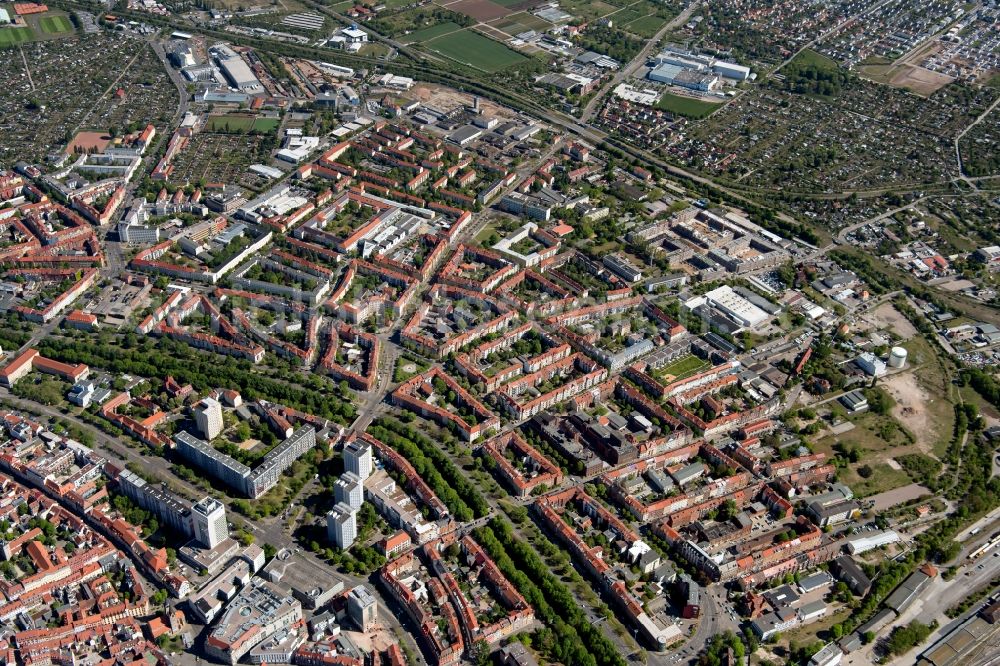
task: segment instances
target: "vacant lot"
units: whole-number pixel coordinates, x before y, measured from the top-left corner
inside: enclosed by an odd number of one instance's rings
[[[424,48],[466,65],[485,72],[496,72],[518,64],[524,61],[525,57],[502,44],[471,30],[464,30],[435,38],[424,44]]]
[[[835,70],[839,69],[838,63],[830,58],[811,49],[805,49],[794,58],[791,62],[806,66],[811,65],[823,70]]]
[[[112,137],[105,132],[83,131],[76,134],[72,141],[67,145],[66,152],[72,154],[78,151],[83,152],[91,151],[98,152],[102,152],[110,142]]]
[[[696,119],[705,118],[719,108],[721,104],[681,96],[665,92],[657,104],[658,108],[689,118]]]
[[[27,27],[5,27],[0,29],[0,48],[5,48],[9,47],[32,40],[34,36],[33,31]]]

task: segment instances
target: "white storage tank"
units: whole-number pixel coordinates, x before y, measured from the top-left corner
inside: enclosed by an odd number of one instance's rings
[[[907,357],[907,349],[898,346],[892,348],[888,360],[888,366],[892,368],[903,368],[905,365]]]

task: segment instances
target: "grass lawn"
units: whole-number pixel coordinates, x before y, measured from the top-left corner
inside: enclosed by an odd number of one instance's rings
[[[721,103],[706,102],[702,100],[676,95],[668,92],[663,94],[656,106],[660,109],[668,111],[684,117],[695,119],[700,119],[706,117],[722,106]]]
[[[39,21],[39,25],[42,31],[48,34],[52,34],[70,32],[74,31],[73,25],[68,17],[61,15],[43,16]]]
[[[434,25],[411,33],[401,38],[400,41],[407,44],[426,42],[451,32],[460,31],[462,27],[450,21],[443,23]]]
[[[0,29],[0,48],[10,47],[18,44],[30,41],[34,38],[34,33],[29,27],[5,27]]]
[[[383,57],[388,54],[389,48],[384,44],[376,42],[370,42],[363,45],[362,46],[359,51],[359,55],[371,57]]]
[[[247,132],[252,131],[266,133],[275,131],[279,123],[279,119],[263,118],[241,115],[218,115],[209,117],[206,127],[207,131],[226,132]]]
[[[828,641],[826,634],[833,625],[843,622],[852,612],[847,608],[841,608],[836,611],[807,624],[782,633],[779,644],[788,645],[795,643],[801,645],[813,642],[821,632]]]
[[[913,481],[905,471],[894,469],[884,462],[865,462],[863,458],[861,463],[849,465],[847,469],[840,470],[838,474],[838,480],[847,485],[854,491],[856,497],[863,498],[908,485]],[[873,471],[867,479],[857,473],[857,469],[866,465]]]
[[[466,65],[485,72],[496,72],[518,64],[527,59],[523,56],[504,45],[472,30],[467,29],[433,39],[424,44],[424,48]]]

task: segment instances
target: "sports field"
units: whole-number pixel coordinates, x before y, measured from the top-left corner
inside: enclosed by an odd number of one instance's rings
[[[235,115],[218,115],[210,116],[206,124],[206,130],[218,132],[248,132],[252,131],[262,133],[272,132],[278,127],[279,120],[269,118],[256,118],[251,116]]]
[[[656,106],[662,110],[666,110],[681,116],[694,119],[698,119],[706,117],[722,106],[721,103],[714,103],[677,95],[670,93],[664,93]]]
[[[423,44],[423,48],[484,72],[496,72],[518,64],[527,59],[503,44],[488,38],[475,31],[469,29],[435,38]]]
[[[39,26],[44,33],[51,34],[70,32],[74,31],[74,26],[67,16],[60,15],[43,16],[39,21]]]
[[[0,48],[7,48],[24,42],[31,41],[34,37],[33,31],[27,27],[5,27],[0,29]]]
[[[657,376],[665,381],[673,381],[686,378],[709,367],[710,363],[696,356],[688,354],[656,370]]]

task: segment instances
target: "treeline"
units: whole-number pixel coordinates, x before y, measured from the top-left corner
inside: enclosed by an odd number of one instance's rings
[[[938,626],[936,620],[929,625],[924,624],[915,620],[904,626],[897,626],[890,635],[887,642],[887,647],[892,654],[899,656],[904,654],[917,645],[923,643]]]
[[[393,418],[384,417],[378,419],[368,429],[369,433],[395,450],[408,460],[422,479],[426,482],[449,509],[458,521],[465,522],[486,516],[490,510],[489,505],[448,457],[428,438],[421,433]]]
[[[190,383],[199,392],[221,387],[238,389],[245,400],[265,399],[343,424],[349,423],[355,417],[355,408],[343,393],[334,394],[335,388],[330,384],[317,378],[296,377],[296,383],[280,381],[261,374],[250,362],[194,349],[187,345],[164,338],[153,344],[149,338],[139,346],[130,333],[123,345],[114,344],[113,340],[103,337],[93,341],[46,338],[38,347],[43,355],[65,362],[82,363],[112,372],[160,378],[171,375],[181,384]]]
[[[616,648],[588,618],[572,595],[530,545],[515,538],[509,523],[495,517],[487,526],[475,530],[475,538],[493,559],[503,573],[533,607],[537,617],[547,624],[547,629],[537,630],[531,644],[542,653],[547,661],[578,666],[626,666],[626,661]]]
[[[698,666],[722,666],[730,663],[729,656],[730,649],[739,664],[746,654],[746,648],[741,637],[731,631],[726,632],[712,636],[705,650],[699,657]]]
[[[584,48],[608,56],[617,60],[623,65],[633,59],[643,48],[644,40],[632,37],[623,31],[608,26],[594,25],[577,37],[576,44]]]
[[[1000,409],[1000,384],[993,375],[978,368],[970,368],[963,371],[962,375],[966,382],[985,400],[994,406]]]
[[[780,70],[784,80],[772,79],[772,85],[780,89],[797,94],[809,94],[827,97],[835,97],[840,93],[842,88],[849,80],[849,74],[844,70],[838,67],[832,67],[812,62],[799,62],[795,58]]]
[[[870,591],[857,608],[841,624],[832,626],[830,631],[839,632],[840,636],[846,635],[868,620],[881,605],[882,601],[910,574],[915,567],[915,559],[912,555],[900,563],[894,560],[887,560],[882,563],[877,576],[871,576],[873,583]]]
[[[827,256],[843,268],[855,272],[867,285],[872,295],[880,295],[895,290],[898,286],[892,277],[882,268],[876,265],[870,257],[839,249],[832,249]]]

